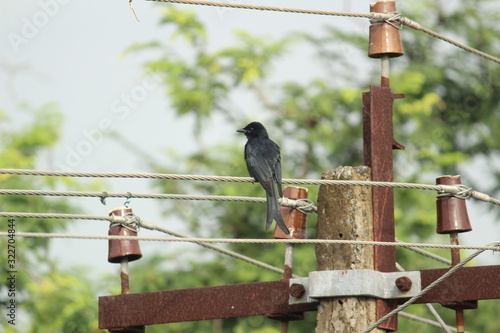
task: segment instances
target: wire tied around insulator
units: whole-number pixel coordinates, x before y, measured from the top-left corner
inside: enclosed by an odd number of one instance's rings
[[[112,219],[110,221],[110,228],[118,226],[122,226],[122,227],[134,232],[138,232],[140,229],[141,224],[142,220],[136,215],[132,213],[127,213],[123,216],[121,216],[111,215]]]
[[[303,213],[306,214],[316,213],[317,212],[317,208],[314,203],[314,202],[308,199],[292,199],[284,197],[279,200],[281,205],[282,206],[294,208]]]
[[[392,12],[390,13],[379,13],[382,15],[377,15],[377,13],[373,13],[373,17],[369,20],[371,24],[378,23],[386,23],[399,30],[403,27],[399,23],[403,17],[401,13],[396,12]],[[390,18],[386,16],[391,15]]]
[[[305,214],[308,214],[317,213],[317,208],[312,200],[308,199],[300,199],[296,200],[298,205],[297,205],[296,209],[301,212]]]
[[[459,190],[455,191],[457,192],[452,192],[444,190],[438,191],[438,198],[447,197],[454,197],[459,199],[468,200],[472,197],[473,192],[474,192],[472,188],[465,185],[454,185],[453,187]]]

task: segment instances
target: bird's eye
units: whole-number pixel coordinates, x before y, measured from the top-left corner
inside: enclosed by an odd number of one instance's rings
[[[253,130],[253,128],[249,128],[248,131],[248,132],[252,132]]]

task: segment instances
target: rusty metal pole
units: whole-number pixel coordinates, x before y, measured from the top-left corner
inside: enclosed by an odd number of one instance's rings
[[[384,54],[381,58],[381,86],[384,87],[390,87],[390,79],[389,81],[390,73],[390,65],[389,56]]]
[[[464,333],[465,331],[465,327],[464,308],[462,307],[456,307],[455,309],[456,319],[456,323],[457,333]],[[460,258],[460,250],[458,249],[451,249],[452,266],[456,266],[461,261]],[[454,231],[450,233],[450,244],[455,245],[459,245],[458,234],[458,232]]]
[[[290,235],[286,235],[279,227],[276,227],[273,234],[273,238],[282,239],[306,239],[306,227],[307,215],[293,207],[281,207],[280,211],[286,225],[290,231]],[[288,280],[292,278],[293,270],[293,260],[294,244],[286,244],[285,254],[283,279]],[[308,189],[300,187],[288,186],[284,190],[284,197],[292,199],[308,199]],[[294,314],[286,316],[280,315],[270,315],[269,318],[281,320],[281,333],[288,333],[289,320],[299,320],[303,319],[303,314]]]
[[[393,137],[392,106],[395,99],[404,96],[399,94],[393,94],[389,87],[370,86],[370,92],[363,93],[363,120],[364,154],[365,165],[372,169],[372,181],[384,181],[389,182],[393,181],[393,162],[392,149],[404,149],[404,147],[396,142]],[[395,242],[394,212],[394,196],[393,189],[384,187],[372,189],[373,201],[373,224],[374,240]],[[394,247],[374,246],[374,269],[385,273],[395,271],[396,255]],[[396,308],[397,302],[392,300],[377,300],[377,319]],[[397,330],[397,317],[394,317],[381,324],[380,328],[391,330]]]
[[[403,56],[403,49],[399,34],[399,26],[393,22],[381,21],[372,21],[370,27],[370,39],[368,57],[381,58],[381,87],[371,86],[369,92],[363,94],[363,120],[364,158],[365,164],[371,168],[373,181],[393,181],[393,161],[392,150],[405,148],[394,140],[393,133],[392,110],[394,100],[405,95],[393,94],[390,89],[389,75],[390,75],[389,58]],[[386,188],[373,188],[373,232],[375,241],[395,242],[394,217],[394,194],[392,189]],[[374,246],[374,269],[385,272],[396,271],[396,255],[395,248]],[[396,12],[396,6],[394,1],[379,1],[370,5],[370,12],[389,13]],[[393,300],[377,300],[376,309],[377,319],[396,308],[397,302]],[[393,316],[379,326],[379,328],[393,331],[397,330],[397,316]]]
[[[458,233],[472,230],[466,208],[465,200],[446,193],[438,195],[437,204],[437,232],[441,234],[449,233],[450,237],[450,244],[455,245],[459,245]],[[454,309],[456,314],[456,320],[457,332],[461,333],[465,332],[464,311],[465,308],[474,308],[478,303],[451,302],[444,306]],[[457,185],[461,184],[461,176],[443,176],[436,179],[436,184],[453,185]],[[451,253],[452,267],[461,262],[459,249],[451,249]]]
[[[130,293],[129,276],[128,268],[129,266],[129,262],[128,257],[123,257],[121,260],[120,267],[121,287],[121,292],[122,294],[126,294]]]

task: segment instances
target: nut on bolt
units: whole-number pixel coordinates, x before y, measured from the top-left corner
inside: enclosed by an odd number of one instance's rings
[[[289,292],[292,297],[301,298],[305,293],[305,289],[304,285],[295,283],[293,283],[290,287]]]
[[[400,291],[405,292],[410,290],[412,286],[412,283],[411,279],[405,276],[404,276],[397,279],[396,279],[395,283],[397,287]]]

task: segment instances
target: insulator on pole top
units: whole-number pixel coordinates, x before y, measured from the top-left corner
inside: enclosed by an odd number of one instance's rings
[[[404,54],[399,30],[401,25],[396,22],[388,20],[371,20],[371,23],[369,31],[369,47],[368,56],[372,58],[380,58],[383,56],[394,57],[398,57]],[[370,4],[370,12],[381,13],[394,13],[396,16],[396,3],[392,0],[383,0]]]

